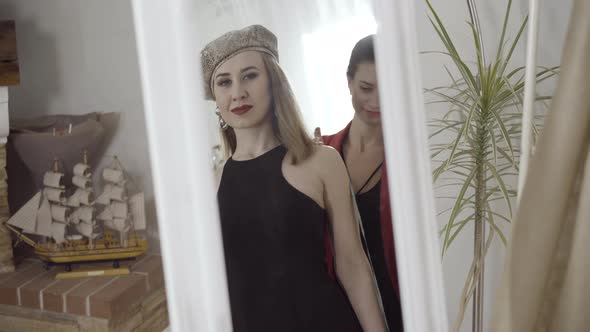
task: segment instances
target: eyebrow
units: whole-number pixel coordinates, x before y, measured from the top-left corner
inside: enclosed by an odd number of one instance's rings
[[[244,68],[239,72],[242,73],[243,73],[251,69],[253,69],[260,70],[255,66],[249,66]],[[220,73],[216,75],[216,78],[224,76],[230,76],[230,74],[228,73]]]
[[[244,68],[239,72],[242,73],[243,73],[251,69],[255,69],[257,70],[259,69],[255,66],[251,66]]]

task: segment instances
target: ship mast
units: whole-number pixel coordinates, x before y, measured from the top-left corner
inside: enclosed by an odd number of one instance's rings
[[[99,235],[96,231],[96,223],[93,192],[93,186],[91,176],[90,167],[88,163],[88,154],[85,149],[82,162],[75,165],[73,171],[72,183],[77,188],[69,200],[69,205],[75,208],[71,221],[78,233],[87,238],[90,249],[94,245],[93,240]],[[72,235],[68,238],[72,240],[77,240],[77,235]]]

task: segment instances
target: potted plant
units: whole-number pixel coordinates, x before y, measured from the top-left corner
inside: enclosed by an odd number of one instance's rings
[[[459,331],[469,302],[473,297],[474,311],[474,330],[481,330],[483,297],[483,269],[487,251],[496,235],[506,245],[506,238],[499,224],[512,221],[512,200],[517,194],[511,183],[519,171],[519,145],[521,132],[525,66],[512,66],[513,55],[527,24],[528,16],[524,18],[514,38],[509,42],[506,36],[512,1],[508,0],[498,46],[494,58],[486,62],[483,43],[474,4],[468,0],[471,17],[468,26],[473,36],[473,51],[474,63],[467,62],[465,55],[459,53],[449,33],[430,0],[426,0],[432,25],[444,47],[444,51],[422,52],[441,54],[451,59],[452,66],[444,68],[449,75],[449,85],[424,90],[432,100],[428,103],[443,103],[449,106],[442,112],[434,112],[430,117],[429,125],[431,132],[431,155],[434,165],[433,176],[436,187],[452,191],[454,195],[438,198],[452,200],[452,207],[439,213],[447,217],[441,231],[443,256],[457,237],[469,223],[474,223],[474,257],[461,294],[459,313],[454,325],[454,330]],[[557,75],[559,67],[546,68],[538,66],[535,82],[539,83]],[[532,125],[534,143],[543,116],[536,116]],[[550,96],[537,96],[535,100],[545,102]]]

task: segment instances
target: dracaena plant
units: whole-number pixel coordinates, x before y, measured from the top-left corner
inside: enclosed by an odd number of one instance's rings
[[[446,85],[425,90],[430,104],[445,104],[444,111],[433,110],[429,122],[434,181],[437,191],[452,192],[451,195],[436,197],[441,200],[451,200],[450,208],[438,212],[446,220],[440,232],[443,256],[468,224],[474,224],[476,231],[473,235],[482,248],[480,255],[475,254],[461,295],[459,314],[455,322],[455,331],[461,327],[467,305],[473,295],[478,282],[487,251],[496,236],[506,245],[506,239],[500,223],[510,223],[512,218],[513,202],[516,192],[513,183],[519,172],[519,163],[525,66],[512,66],[513,56],[528,21],[527,15],[511,40],[506,36],[512,1],[507,2],[501,33],[495,56],[486,64],[479,28],[472,23],[466,25],[473,37],[473,47],[468,57],[459,53],[449,33],[430,0],[426,0],[431,24],[444,47],[444,51],[422,52],[441,54],[449,59],[452,65],[445,68],[449,81]],[[537,84],[558,74],[558,67],[547,68],[539,66],[536,75]],[[540,128],[542,116],[535,116],[532,125],[534,143]],[[545,103],[551,96],[535,96],[538,102]]]

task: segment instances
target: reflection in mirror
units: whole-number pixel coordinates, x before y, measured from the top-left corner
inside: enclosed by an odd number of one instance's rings
[[[388,324],[391,331],[403,331],[384,158],[384,149],[373,44],[375,25],[368,1],[348,1],[348,8],[340,2],[301,1],[295,6],[286,1],[235,1],[210,3],[203,6],[201,26],[207,36],[201,52],[204,96],[214,102],[202,108],[211,110],[211,138],[219,131],[225,160],[220,164],[218,153],[213,156],[231,310],[234,331],[264,330],[349,331],[383,331]],[[320,127],[314,140],[310,134],[315,127]],[[320,133],[334,134],[319,138]]]

